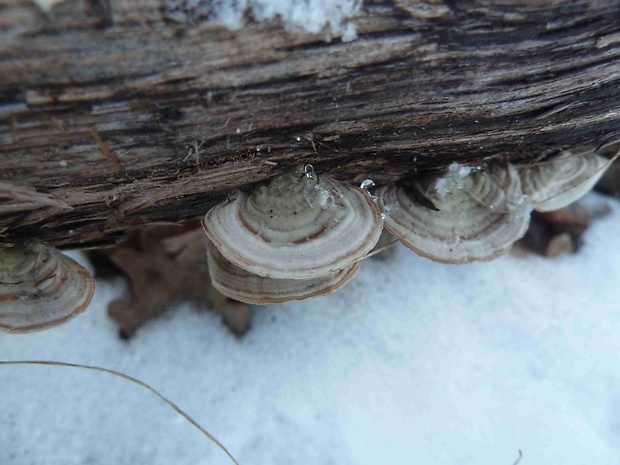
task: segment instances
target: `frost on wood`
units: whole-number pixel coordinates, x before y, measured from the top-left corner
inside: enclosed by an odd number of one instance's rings
[[[329,41],[333,37],[342,37],[344,41],[356,39],[356,33],[355,26],[349,19],[361,9],[361,0],[165,0],[164,5],[164,15],[169,19],[180,23],[199,24],[204,23],[221,24],[233,30],[241,29],[245,24],[248,16],[259,22],[270,22],[279,19],[286,30],[294,32],[304,32],[314,34],[324,34],[325,40]]]

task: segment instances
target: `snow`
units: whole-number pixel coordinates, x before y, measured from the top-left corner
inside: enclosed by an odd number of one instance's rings
[[[620,202],[612,201],[613,214],[596,221],[586,234],[584,248],[576,255],[551,258],[507,256],[490,263],[453,266],[430,262],[399,246],[390,260],[367,260],[351,283],[332,296],[283,305],[257,308],[251,331],[240,340],[231,335],[215,315],[183,303],[143,329],[129,342],[122,341],[105,313],[106,303],[124,290],[121,282],[99,283],[95,298],[87,312],[59,328],[25,335],[0,334],[0,360],[44,359],[89,364],[115,369],[145,381],[174,401],[227,446],[241,464],[433,465],[474,464],[512,465],[522,450],[520,465],[620,464],[620,285]],[[52,464],[185,465],[231,463],[221,451],[152,394],[124,380],[104,374],[59,367],[0,366],[0,465]]]
[[[455,162],[453,162],[448,168],[447,173],[435,180],[435,189],[440,200],[444,200],[451,195],[456,189],[463,188],[466,180],[472,172],[472,168]]]
[[[271,23],[278,21],[287,31],[301,33],[320,34],[325,41],[330,41],[335,37],[340,37],[345,43],[357,39],[357,31],[353,19],[361,10],[363,0],[162,0],[162,11],[165,17],[176,22],[188,24],[218,24],[232,30],[238,30],[244,27],[250,18],[254,21],[262,23]],[[50,12],[55,5],[65,0],[34,0],[35,4],[44,12]]]
[[[230,29],[235,30],[241,29],[246,23],[248,16],[258,22],[272,22],[278,19],[287,31],[325,35],[324,39],[328,41],[333,37],[342,37],[343,41],[355,40],[357,36],[355,25],[350,19],[361,10],[362,0],[202,0],[164,0],[164,13],[168,18],[181,23],[197,24],[204,23],[220,24]]]
[[[34,0],[34,2],[41,10],[46,11],[50,11],[55,4],[60,3],[65,0]]]

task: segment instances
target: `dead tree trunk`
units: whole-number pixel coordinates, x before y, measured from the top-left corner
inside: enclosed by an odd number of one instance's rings
[[[0,7],[0,242],[5,245],[31,235],[63,247],[96,246],[114,242],[136,225],[198,217],[231,190],[265,180],[298,163],[312,163],[316,169],[350,181],[371,178],[378,183],[396,179],[413,170],[442,166],[454,160],[479,162],[494,157],[529,158],[583,143],[602,143],[620,135],[620,3],[616,0],[425,0],[367,0],[353,19],[359,38],[348,43],[336,38],[329,43],[316,35],[286,32],[278,22],[262,23],[249,17],[244,28],[234,31],[210,23],[209,16],[187,23],[171,21],[171,0],[63,0],[47,11],[26,0],[3,0]]]

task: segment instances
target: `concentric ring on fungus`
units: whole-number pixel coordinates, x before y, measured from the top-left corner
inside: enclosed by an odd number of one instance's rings
[[[0,250],[0,330],[11,332],[22,332],[39,330],[63,323],[83,311],[88,305],[94,292],[95,284],[88,271],[76,262],[56,249],[48,246],[37,240],[29,240],[22,245]]]
[[[557,210],[565,207],[579,199],[592,189],[610,165],[612,161],[595,153],[594,147],[585,146],[567,150],[554,157],[532,165],[525,165],[519,169],[524,193],[532,200],[535,210],[542,212]]]
[[[357,187],[344,184],[325,176],[318,177],[308,164],[304,170],[275,177],[269,184],[254,189],[248,194],[238,192],[226,201],[212,208],[206,215],[202,223],[207,235],[224,257],[235,265],[256,275],[278,279],[309,279],[323,276],[351,266],[370,252],[380,237],[383,226],[379,210],[367,192]]]
[[[490,260],[508,252],[512,244],[524,235],[528,227],[531,209],[521,191],[518,173],[513,166],[489,165],[483,169],[476,170],[453,163],[445,176],[433,176],[412,180],[406,188],[394,185],[383,187],[378,192],[379,205],[383,208],[385,227],[405,245],[420,255],[435,261],[454,264]]]
[[[219,292],[228,297],[246,303],[258,305],[280,303],[293,300],[302,300],[308,298],[330,294],[345,285],[355,274],[361,265],[361,260],[346,268],[320,277],[305,279],[276,279],[255,275],[234,265],[223,256],[212,243],[208,243],[207,256],[210,276],[212,284]]]

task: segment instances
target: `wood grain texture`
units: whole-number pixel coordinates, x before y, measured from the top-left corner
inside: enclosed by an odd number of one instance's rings
[[[7,246],[20,238],[35,236],[60,247],[99,246],[117,241],[131,228],[150,222],[171,222],[198,217],[232,190],[268,179],[298,163],[312,163],[317,170],[344,180],[374,179],[378,184],[399,178],[411,171],[437,168],[455,160],[480,162],[493,157],[531,158],[583,143],[602,143],[620,136],[620,5],[617,0],[483,0],[443,1],[384,0],[366,1],[355,19],[359,38],[350,42],[285,31],[279,23],[260,23],[251,19],[237,32],[210,23],[184,24],[166,19],[164,0],[64,0],[45,12],[27,0],[5,0],[0,3],[0,182],[0,242]],[[36,198],[54,199],[71,209],[12,198],[8,184],[20,191],[36,188]]]

